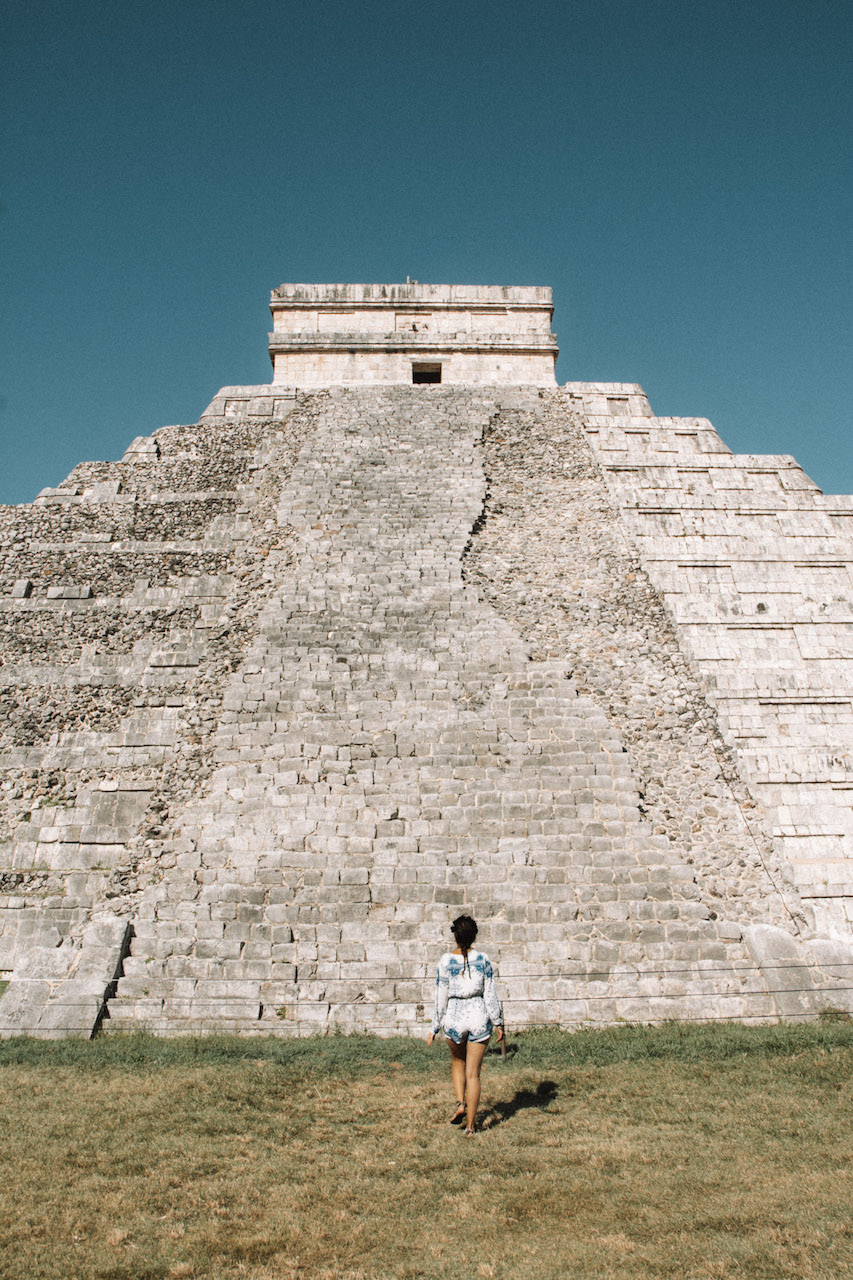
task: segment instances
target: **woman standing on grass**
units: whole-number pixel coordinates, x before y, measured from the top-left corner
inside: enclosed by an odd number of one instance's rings
[[[496,989],[493,967],[485,954],[472,949],[479,928],[471,916],[462,915],[451,924],[451,931],[457,944],[454,951],[445,953],[439,961],[436,983],[435,1013],[427,1042],[430,1046],[439,1030],[443,1029],[451,1055],[451,1073],[457,1108],[451,1120],[452,1125],[466,1122],[465,1136],[474,1136],[476,1112],[480,1096],[480,1070],[487,1046],[494,1028],[499,1042],[504,1037],[502,1012]]]

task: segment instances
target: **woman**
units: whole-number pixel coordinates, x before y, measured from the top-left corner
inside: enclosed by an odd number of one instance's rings
[[[441,958],[437,969],[435,1012],[427,1043],[432,1046],[436,1033],[443,1028],[451,1055],[451,1074],[457,1105],[451,1124],[466,1122],[465,1136],[474,1136],[476,1112],[480,1096],[480,1072],[483,1059],[493,1028],[500,1042],[504,1035],[501,1007],[498,999],[492,965],[485,954],[472,949],[479,928],[471,916],[462,915],[451,924],[451,931],[457,944],[454,951],[445,953]]]

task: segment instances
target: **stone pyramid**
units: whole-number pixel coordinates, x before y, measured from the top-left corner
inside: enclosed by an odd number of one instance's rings
[[[636,384],[554,384],[550,290],[408,286],[284,286],[273,293],[272,383],[221,389],[197,425],[162,428],[133,442],[120,463],[86,463],[30,505],[2,508],[0,932],[0,1033],[48,1036],[126,1030],[303,1034],[333,1029],[425,1033],[436,961],[460,910],[479,918],[482,945],[497,963],[510,1027],[692,1019],[771,1019],[853,1008],[851,498],[825,498],[790,457],[733,457],[706,420],[656,418]]]

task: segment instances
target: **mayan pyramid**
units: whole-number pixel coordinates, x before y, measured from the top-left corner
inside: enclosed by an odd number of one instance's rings
[[[68,1035],[129,1029],[301,1034],[330,1029],[424,1033],[432,995],[433,966],[461,909],[479,918],[482,945],[498,963],[508,1025],[796,1017],[853,1007],[853,535],[853,498],[825,496],[789,456],[734,456],[704,418],[656,418],[638,384],[555,383],[550,289],[411,285],[283,285],[272,293],[271,383],[222,387],[196,425],[163,427],[132,442],[120,462],[84,463],[32,503],[0,509],[0,759],[0,1034]]]

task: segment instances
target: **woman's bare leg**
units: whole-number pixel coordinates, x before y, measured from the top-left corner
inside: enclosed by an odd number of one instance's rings
[[[474,1127],[477,1109],[480,1097],[480,1070],[488,1042],[482,1043],[468,1043],[467,1048],[467,1053],[465,1061],[465,1097],[467,1105],[467,1130],[472,1131]]]
[[[465,1043],[457,1044],[448,1039],[448,1045],[451,1055],[451,1073],[454,1092],[458,1106],[462,1106],[465,1100],[466,1078],[466,1051],[467,1047]]]

